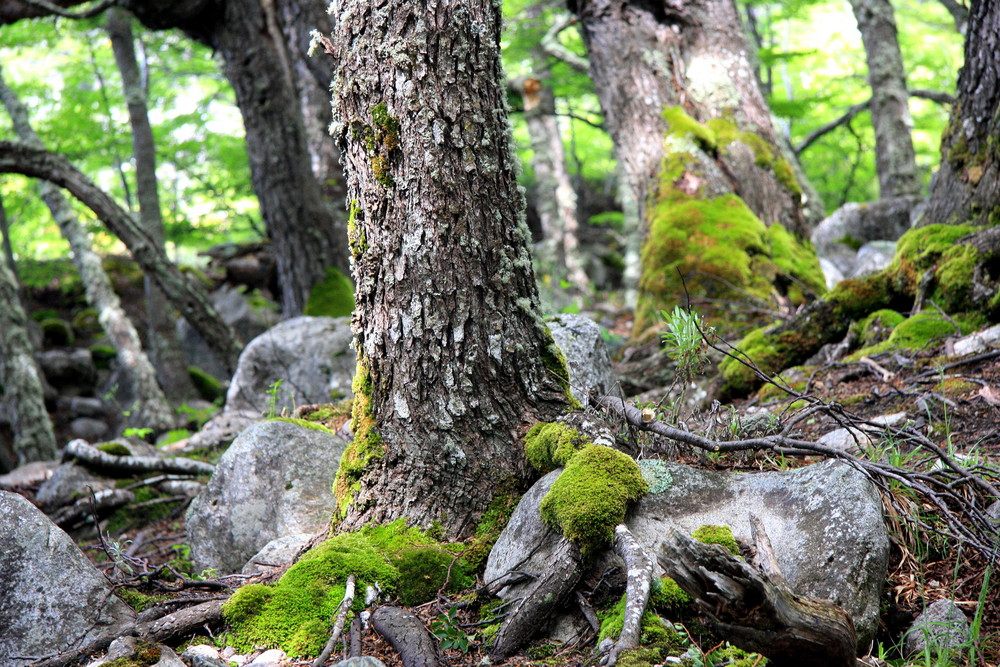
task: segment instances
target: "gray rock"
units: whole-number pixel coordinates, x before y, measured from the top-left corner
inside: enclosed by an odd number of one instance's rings
[[[376,658],[368,656],[362,656],[360,657],[354,657],[343,660],[335,664],[334,667],[385,667],[384,663]]]
[[[896,241],[875,240],[864,244],[858,251],[851,273],[848,277],[859,278],[876,273],[889,266],[895,253]]]
[[[873,445],[874,441],[870,435],[863,431],[856,428],[839,428],[825,434],[818,439],[817,444],[841,451],[856,454],[869,448]]]
[[[660,492],[647,494],[633,509],[626,521],[638,541],[654,559],[674,526],[687,534],[706,524],[730,526],[738,542],[751,543],[749,517],[753,513],[763,521],[783,574],[796,593],[833,600],[852,613],[860,645],[867,645],[877,628],[879,600],[886,572],[889,544],[879,496],[865,476],[844,462],[828,461],[786,472],[740,473],[709,472],[674,463],[657,464]],[[513,570],[542,572],[559,537],[540,520],[538,506],[560,471],[556,471],[540,479],[522,499],[489,556],[484,578],[488,583]],[[499,593],[507,599],[520,593],[519,588],[510,585]]]
[[[996,325],[964,337],[956,341],[954,345],[954,355],[961,356],[983,352],[995,345],[1000,341],[1000,325]]]
[[[134,612],[114,594],[110,582],[96,569],[67,535],[48,520],[41,512],[22,496],[0,490],[0,535],[4,536],[0,554],[0,570],[5,585],[0,586],[0,663],[8,667],[21,667],[38,658],[89,642],[100,636],[125,634],[135,618]]]
[[[970,641],[970,632],[967,620],[963,612],[950,600],[938,600],[930,605],[917,617],[904,637],[904,656],[914,656],[929,653],[931,657],[943,655],[956,651],[963,645]]]
[[[0,476],[0,489],[7,490],[40,484],[49,479],[58,466],[58,461],[37,461],[17,467],[9,473]]]
[[[309,533],[298,533],[293,535],[283,536],[269,542],[251,558],[247,562],[240,572],[245,575],[263,573],[268,573],[290,564],[299,551],[309,542],[313,535]]]
[[[107,416],[110,410],[109,406],[100,399],[91,397],[59,397],[56,404],[59,411],[64,412],[73,417],[80,417],[103,418]]]
[[[70,462],[61,464],[55,469],[50,478],[43,483],[35,497],[36,504],[45,508],[55,508],[74,501],[89,493],[91,488],[95,493],[102,490],[114,488],[114,481],[97,476],[82,466]]]
[[[212,418],[197,432],[190,437],[183,451],[202,450],[210,450],[230,443],[244,430],[253,424],[258,422],[263,418],[259,412],[252,410],[229,410],[220,413]]]
[[[267,543],[279,537],[302,533],[315,533],[328,525],[333,507],[332,482],[347,441],[338,436],[282,421],[256,423],[242,433],[224,453],[206,487],[193,501],[187,516],[188,541],[196,569],[214,568],[224,573],[236,572]]]
[[[840,267],[843,265],[852,266],[854,257],[849,251],[846,256],[847,258],[846,262],[835,262],[828,256],[819,258],[820,266],[825,278],[826,285],[828,289],[832,289],[834,286],[845,278],[844,274]]]
[[[279,318],[277,312],[264,308],[254,308],[249,299],[237,287],[224,285],[211,293],[210,300],[222,319],[231,326],[240,338],[245,341],[250,341],[275,324]],[[177,330],[183,352],[189,365],[195,366],[224,382],[229,382],[230,376],[204,340],[185,319],[178,320]]]
[[[352,397],[351,385],[355,370],[355,354],[349,349],[352,338],[350,318],[308,317],[303,316],[284,321],[254,339],[240,355],[238,366],[227,393],[225,411],[254,411],[258,413],[289,411],[300,405],[330,402]],[[279,386],[273,391],[274,383],[281,381]]]
[[[577,314],[562,314],[547,318],[546,322],[556,343],[566,358],[571,389],[574,396],[585,408],[589,403],[589,394],[591,389],[596,389],[599,393],[620,396],[608,351],[599,326],[587,317]]]
[[[97,371],[90,350],[85,348],[75,348],[71,349],[56,349],[36,353],[36,357],[47,381],[62,393],[81,393],[94,387],[97,379]]]
[[[110,429],[108,424],[100,420],[88,417],[77,417],[70,422],[69,429],[73,438],[77,438],[93,442],[100,440],[107,436]]]

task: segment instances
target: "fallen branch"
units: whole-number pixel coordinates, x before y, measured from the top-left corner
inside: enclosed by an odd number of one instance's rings
[[[856,665],[856,637],[853,622],[849,614],[834,604],[796,595],[790,591],[781,576],[774,577],[760,572],[717,545],[702,544],[673,529],[659,559],[660,564],[684,591],[691,595],[699,609],[709,617],[720,633],[740,648],[762,654],[776,667],[810,665],[817,667],[852,667]]]
[[[71,529],[83,523],[86,518],[109,512],[135,501],[135,495],[130,491],[123,489],[104,489],[88,496],[77,500],[71,505],[63,507],[54,513],[51,518],[55,524],[64,529]]]
[[[197,460],[179,457],[169,458],[134,456],[118,456],[106,453],[94,447],[82,439],[74,439],[66,445],[62,458],[64,462],[75,460],[90,468],[110,474],[124,474],[128,475],[156,471],[170,473],[192,475],[212,474],[215,469],[214,465]]]
[[[347,616],[350,610],[354,600],[356,578],[353,573],[347,577],[344,596],[340,604],[340,608],[333,627],[330,638],[321,653],[312,664],[312,667],[322,667],[330,657],[343,631]]]
[[[396,651],[400,654],[404,667],[436,667],[439,663],[436,647],[433,639],[419,619],[411,612],[397,607],[383,606],[376,609],[372,612],[370,620],[375,631],[387,639]]]
[[[653,563],[624,523],[615,526],[613,549],[625,562],[627,575],[626,596],[623,625],[618,639],[602,663],[608,667],[613,667],[622,652],[638,648],[639,644],[642,618],[648,602],[652,577]]]

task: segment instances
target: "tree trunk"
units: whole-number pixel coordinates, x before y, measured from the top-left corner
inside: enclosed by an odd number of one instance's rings
[[[97,311],[99,322],[115,348],[118,362],[131,381],[137,402],[127,408],[129,413],[126,423],[138,427],[148,427],[160,432],[173,428],[176,422],[171,406],[157,382],[155,371],[144,351],[134,326],[125,313],[98,256],[94,251],[88,234],[79,222],[72,208],[55,185],[45,180],[39,182],[39,192],[71,249],[71,257],[80,274],[87,301]],[[11,116],[15,131],[25,144],[40,150],[44,150],[41,140],[31,127],[27,110],[4,80],[0,69],[0,98]]]
[[[629,239],[633,247],[626,253],[634,259],[641,243],[643,264],[635,326],[638,333],[654,322],[658,311],[678,302],[685,289],[675,274],[682,272],[691,295],[741,300],[736,294],[720,292],[718,285],[748,278],[761,269],[739,267],[740,276],[722,275],[713,267],[685,258],[706,256],[702,240],[721,227],[706,214],[681,215],[686,221],[705,218],[707,230],[684,228],[667,219],[682,205],[691,210],[699,200],[746,208],[766,226],[780,225],[803,238],[818,216],[788,160],[783,154],[748,54],[746,39],[731,0],[700,0],[682,3],[651,3],[634,0],[577,0],[569,7],[580,17],[582,35],[588,49],[592,75],[620,165],[623,205],[633,205],[639,221]],[[757,229],[742,239],[738,230],[728,234],[725,243],[735,243],[740,253],[768,257],[768,242],[756,242],[768,233]],[[786,281],[805,286],[804,291],[822,291],[822,284],[817,284],[818,266],[794,270],[776,261]],[[663,248],[663,239],[673,236],[694,241],[689,245]],[[755,260],[723,251],[729,264],[739,261],[749,264]],[[646,226],[653,230],[646,239]]]
[[[910,128],[912,124],[908,108],[908,95],[891,0],[850,0],[864,45],[869,70],[868,78],[872,93],[870,107],[876,142],[876,168],[878,173],[881,199],[920,194],[922,188],[916,164]]]
[[[1000,6],[995,2],[975,0],[971,5],[965,44],[965,64],[959,72],[956,101],[942,140],[942,161],[933,183],[929,205],[918,225],[955,222],[983,225],[1000,223],[1000,151],[996,139],[1000,132],[1000,64],[997,53],[1000,48]]]
[[[7,405],[14,437],[13,446],[19,465],[35,461],[55,459],[57,452],[56,441],[51,421],[45,407],[42,382],[27,332],[27,318],[21,304],[17,282],[7,263],[6,257],[0,255],[0,380],[3,390],[3,400]]]
[[[585,291],[590,285],[584,268],[578,240],[577,199],[566,165],[563,145],[552,90],[547,86],[550,75],[544,53],[535,53],[535,76],[518,80],[513,85],[524,101],[524,115],[531,140],[532,158],[538,212],[544,237],[538,248],[543,267],[553,272],[557,281],[565,279],[576,289]]]
[[[424,527],[438,520],[450,537],[468,535],[500,485],[524,482],[530,474],[518,438],[525,424],[567,407],[565,367],[539,314],[522,199],[517,187],[501,74],[499,6],[490,0],[445,0],[429,4],[392,0],[375,5],[361,0],[346,0],[339,5],[336,40],[322,40],[337,64],[334,106],[340,120],[351,207],[350,238],[356,287],[355,329],[358,369],[355,381],[354,440],[341,463],[335,488],[348,530],[404,516]]]
[[[156,149],[147,111],[147,100],[135,54],[130,14],[118,8],[110,8],[107,14],[106,28],[121,77],[129,115],[135,164],[136,189],[142,225],[161,248],[165,250],[166,240],[161,211],[156,170]],[[165,296],[150,276],[146,275],[143,279],[146,297],[147,331],[151,358],[161,384],[169,395],[181,399],[194,397],[196,393],[188,371],[176,329],[176,317],[170,308]]]
[[[230,373],[234,371],[241,347],[235,334],[214,309],[201,285],[181,273],[143,229],[102,190],[95,185],[62,157],[19,143],[0,141],[0,173],[16,173],[47,180],[65,188],[91,209],[110,231],[124,243],[144,271],[152,275],[160,287],[181,313],[202,336]]]

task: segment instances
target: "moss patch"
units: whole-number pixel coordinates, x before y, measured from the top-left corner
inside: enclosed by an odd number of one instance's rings
[[[556,422],[544,422],[533,425],[526,435],[524,441],[526,455],[529,462],[536,470],[543,474],[547,473],[557,468],[565,466],[571,457],[584,447],[593,443],[577,430],[565,424]]]
[[[196,366],[188,366],[187,370],[190,378],[199,396],[208,402],[213,402],[225,396],[225,391],[220,381],[215,377]]]
[[[654,581],[649,600],[649,607],[666,613],[675,619],[693,602],[692,598],[670,577],[665,576],[658,580]]]
[[[325,426],[317,421],[298,418],[275,417],[266,421],[276,421],[290,423],[309,429],[327,433],[332,435],[336,435],[335,432]]]
[[[355,376],[352,382],[353,398],[351,427],[354,437],[342,456],[335,479],[333,490],[340,516],[344,516],[350,503],[360,488],[360,479],[366,467],[374,460],[381,458],[384,452],[382,437],[376,428],[372,400],[372,381],[368,367],[359,353]]]
[[[39,324],[42,329],[45,345],[55,347],[72,346],[75,342],[75,336],[72,328],[69,323],[59,318],[48,318],[40,321]]]
[[[355,307],[353,282],[336,268],[332,267],[326,270],[325,277],[311,288],[304,310],[304,314],[310,316],[320,316],[337,317],[350,315]]]
[[[717,544],[723,547],[733,555],[738,557],[740,554],[739,547],[733,535],[731,528],[727,526],[711,525],[704,525],[695,530],[692,534],[693,538],[705,544]]]
[[[115,456],[131,456],[132,452],[127,446],[120,442],[114,441],[102,443],[95,447],[100,451]]]
[[[582,406],[572,393],[569,381],[569,370],[565,356],[556,343],[547,324],[541,323],[543,330],[543,336],[546,344],[542,352],[542,361],[550,376],[558,382],[562,389],[567,401],[569,410],[581,410]]]
[[[634,459],[609,447],[587,445],[569,459],[562,473],[541,502],[541,516],[547,523],[560,529],[564,535],[578,546],[586,558],[612,542],[614,526],[623,521],[629,505],[648,492],[648,487]]]

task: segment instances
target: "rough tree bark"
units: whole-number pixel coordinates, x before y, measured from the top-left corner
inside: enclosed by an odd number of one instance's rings
[[[897,197],[920,194],[922,188],[916,164],[910,128],[912,124],[908,108],[908,94],[892,4],[889,0],[850,0],[863,42],[869,71],[868,78],[872,93],[870,107],[876,142],[875,155],[881,198]]]
[[[522,198],[517,189],[498,45],[501,24],[499,6],[490,0],[443,0],[431,3],[391,0],[374,5],[360,0],[344,0],[337,10],[338,35],[322,42],[338,66],[334,90],[335,115],[340,118],[351,209],[350,238],[356,287],[355,340],[358,357],[354,410],[355,439],[343,459],[334,488],[345,517],[341,526],[351,529],[404,516],[423,526],[439,520],[447,536],[467,535],[500,486],[525,481],[530,475],[518,440],[524,424],[566,408],[567,398],[563,364],[539,313]]]
[[[311,288],[332,265],[348,272],[348,256],[330,210],[323,205],[319,185],[311,172],[303,122],[298,99],[288,73],[286,47],[279,23],[285,12],[279,10],[286,2],[290,8],[306,0],[278,0],[274,3],[255,0],[188,0],[184,2],[124,0],[121,4],[150,29],[176,28],[218,51],[224,61],[224,72],[234,89],[245,126],[252,181],[274,249],[281,290],[280,299],[284,316],[300,315]],[[51,15],[50,9],[20,0],[0,0],[0,23],[9,23],[28,17]],[[60,0],[54,4],[65,7],[80,4],[81,0]]]
[[[162,290],[206,341],[230,373],[234,371],[241,346],[236,335],[213,308],[203,287],[184,274],[172,263],[139,225],[104,192],[60,156],[19,143],[0,141],[0,173],[17,173],[50,181],[68,190],[95,213],[100,220],[126,245],[133,257],[148,274],[153,275]]]
[[[56,441],[51,421],[45,407],[42,382],[27,331],[27,318],[21,303],[16,279],[10,270],[5,256],[0,255],[0,381],[3,387],[3,400],[7,405],[14,437],[13,448],[18,460],[18,465],[34,461],[55,459],[57,451]]]
[[[114,346],[118,362],[130,382],[136,401],[134,405],[125,406],[129,412],[126,423],[133,426],[151,428],[158,432],[173,428],[176,424],[172,408],[157,382],[155,370],[143,349],[136,329],[124,311],[98,256],[93,250],[89,235],[78,220],[69,203],[63,196],[58,187],[47,181],[41,180],[38,185],[40,194],[71,249],[71,257],[80,274],[87,301],[98,313],[98,321]],[[31,126],[27,110],[4,80],[0,69],[0,99],[11,117],[15,131],[28,146],[44,151],[43,143]]]
[[[779,224],[803,237],[821,214],[818,197],[804,195],[805,180],[793,176],[794,157],[784,157],[749,56],[746,39],[732,0],[700,0],[682,3],[652,3],[636,0],[574,0],[568,5],[580,18],[581,32],[589,53],[591,74],[605,115],[606,126],[613,139],[621,177],[622,200],[627,220],[635,220],[626,259],[626,280],[634,286],[639,280],[638,258],[652,210],[661,194],[660,174],[665,160],[683,160],[682,173],[675,182],[693,198],[718,198],[725,194],[736,194],[765,225]],[[727,124],[723,133],[689,135],[688,117],[702,124],[715,120]],[[667,304],[643,309],[642,302],[649,288],[644,265],[637,328],[643,328],[643,317]]]
[[[152,129],[147,112],[147,97],[137,62],[131,25],[132,18],[126,11],[112,7],[107,13],[105,28],[109,36],[118,69],[120,73],[129,116],[135,164],[136,191],[139,204],[140,223],[163,250],[166,245],[166,236],[163,223],[156,171],[156,152]],[[151,360],[157,371],[157,376],[167,394],[178,399],[195,397],[196,392],[188,371],[176,329],[176,319],[165,296],[148,274],[144,279],[146,302],[147,332]]]

